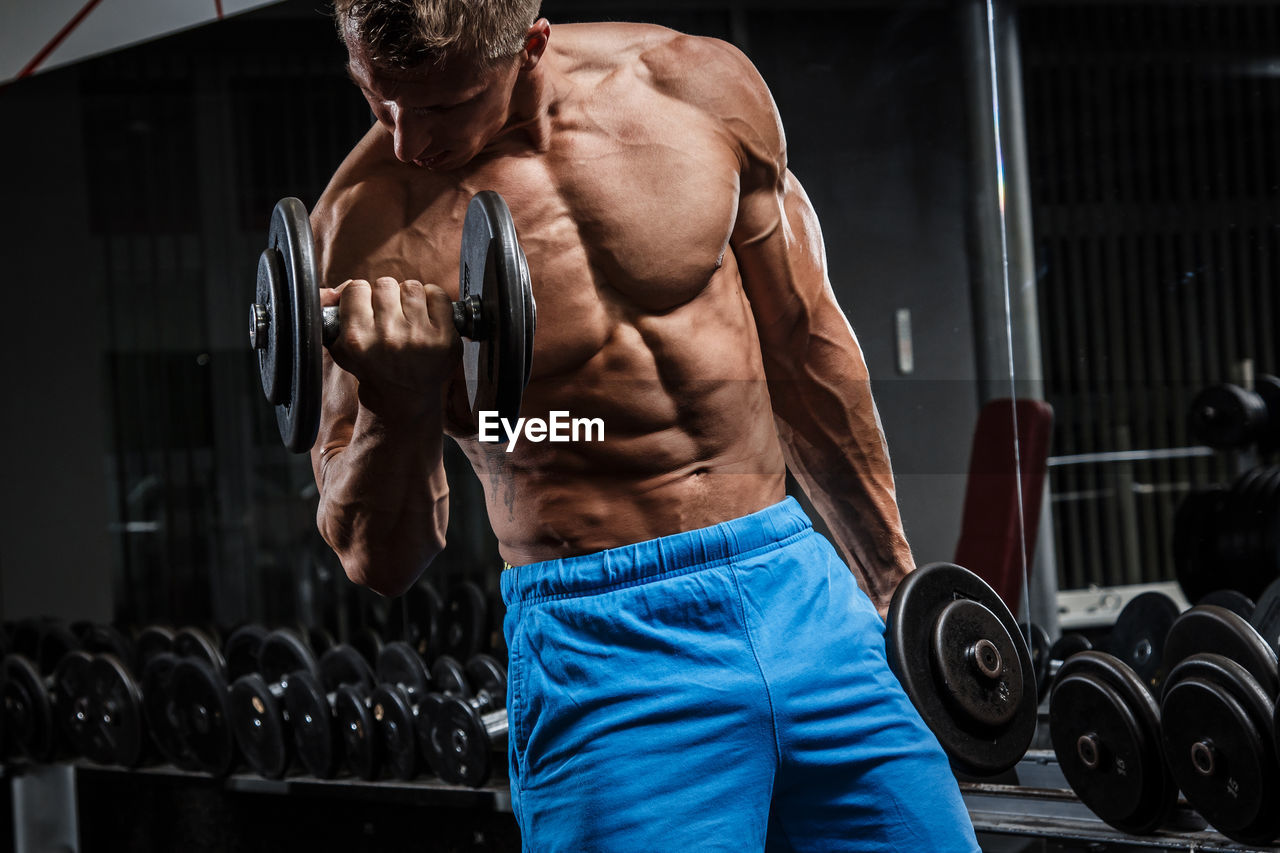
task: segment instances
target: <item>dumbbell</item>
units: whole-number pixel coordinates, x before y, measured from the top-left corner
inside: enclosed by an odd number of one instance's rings
[[[443,629],[445,608],[444,601],[429,580],[421,579],[392,603],[387,634],[387,640],[402,640],[410,645],[425,662],[440,653],[440,644],[445,634]],[[379,660],[376,655],[369,659],[375,663]]]
[[[357,650],[368,664],[372,667],[376,662],[377,658],[380,653],[385,641],[381,634],[374,628],[367,626],[352,631],[349,637],[348,644]]]
[[[224,643],[222,651],[226,664],[226,673],[228,680],[233,683],[242,676],[259,671],[259,657],[262,644],[270,632],[264,625],[253,623],[247,623],[238,627],[231,632]]]
[[[1038,682],[1041,701],[1050,693],[1063,664],[1074,654],[1092,649],[1092,642],[1082,634],[1067,631],[1051,644],[1046,655],[1045,679],[1043,685]]]
[[[152,653],[143,672],[141,687],[147,725],[153,742],[164,757],[182,769],[218,776],[227,775],[237,762],[236,742],[229,723],[229,692],[220,645],[211,632],[189,626],[173,634],[172,651]]]
[[[48,761],[56,754],[79,754],[76,743],[67,740],[61,716],[74,705],[78,696],[85,692],[89,679],[91,656],[77,653],[80,648],[80,639],[68,624],[56,619],[25,619],[15,625],[13,651],[5,656],[3,664],[3,729],[7,740],[29,758],[36,761]]]
[[[1147,680],[1114,654],[1096,650],[1083,650],[1070,655],[1059,668],[1050,697],[1050,737],[1061,771],[1081,802],[1108,824],[1126,833],[1149,834],[1169,818],[1177,800],[1177,787],[1165,765],[1160,742],[1160,711]]]
[[[83,666],[82,656],[90,658],[81,689],[70,700],[70,704],[59,705],[58,723],[75,753],[99,764],[136,767],[146,755],[147,738],[141,688],[126,662],[115,653],[107,652],[92,655],[87,651],[80,651],[63,659],[67,665],[73,657],[78,660],[73,666],[78,669]],[[116,646],[118,652],[126,653],[130,650],[124,646]],[[66,666],[60,664],[59,671],[65,671]]]
[[[292,735],[289,730],[291,722],[285,697],[295,673],[304,672],[318,679],[320,673],[318,663],[312,650],[297,632],[289,629],[276,629],[263,638],[259,653],[259,671],[242,675],[231,685],[228,705],[231,731],[246,760],[257,773],[266,778],[280,778],[286,773],[291,760]]]
[[[1256,608],[1256,604],[1250,597],[1237,590],[1224,588],[1211,591],[1202,596],[1195,601],[1195,605],[1212,605],[1222,607],[1235,613],[1248,621],[1252,621]]]
[[[285,198],[276,205],[271,218],[267,247],[258,262],[256,299],[250,310],[250,345],[258,353],[261,384],[267,400],[274,405],[281,438],[289,450],[302,454],[314,444],[319,424],[322,343],[332,343],[340,333],[337,308],[320,309],[314,241],[306,208],[297,198]],[[463,340],[463,370],[471,411],[496,410],[501,418],[515,419],[531,369],[536,312],[526,257],[520,246],[508,207],[497,192],[481,191],[470,200],[463,225],[459,272],[460,300],[453,303],[453,323]]]
[[[381,775],[383,760],[383,750],[377,727],[370,690],[358,685],[342,684],[334,691],[332,707],[342,745],[342,753],[348,769],[355,776],[366,781],[373,781]]]
[[[138,631],[133,639],[134,653],[133,664],[135,672],[144,673],[150,660],[161,653],[173,653],[174,630],[167,626],[153,624],[145,627]]]
[[[1255,379],[1255,389],[1251,391],[1234,384],[1222,383],[1209,386],[1199,392],[1193,400],[1188,415],[1189,430],[1195,439],[1215,449],[1241,449],[1256,444],[1265,452],[1280,447],[1280,377],[1261,375]]]
[[[135,675],[136,647],[131,635],[125,630],[111,624],[93,623],[86,622],[78,626],[76,633],[80,640],[82,648],[92,654],[109,654],[113,656],[125,666]]]
[[[1237,476],[1229,487],[1215,486],[1189,493],[1180,503],[1175,516],[1173,548],[1177,579],[1188,599],[1194,601],[1215,590],[1224,587],[1236,590],[1256,600],[1268,584],[1280,574],[1280,465],[1253,467]]]
[[[888,663],[906,693],[958,771],[973,776],[990,776],[1011,768],[1024,755],[1036,730],[1038,701],[1030,652],[1020,628],[999,596],[975,574],[952,563],[934,563],[911,571],[897,587],[888,609],[885,634]]]
[[[1042,700],[1047,694],[1050,638],[1044,628],[1035,622],[1028,622],[1019,625],[1025,642],[1026,642],[1032,665],[1032,671],[1038,700]]]
[[[487,596],[478,585],[468,580],[459,580],[450,584],[443,605],[440,645],[432,650],[435,654],[445,654],[459,660],[466,660],[486,649],[489,632],[489,610]]]
[[[213,668],[225,675],[226,671],[226,660],[222,652],[222,646],[215,632],[211,630],[194,626],[186,626],[174,633],[172,651],[181,658],[197,658],[206,662]]]
[[[411,646],[401,641],[386,644],[379,657],[376,671],[378,683],[369,698],[377,736],[381,745],[381,751],[388,770],[398,779],[409,780],[418,775],[420,765],[416,731],[422,704],[431,689],[432,683],[424,661]]]
[[[33,762],[50,762],[61,749],[64,753],[74,748],[75,738],[59,740],[63,718],[75,704],[76,697],[87,691],[92,659],[86,652],[72,652],[63,656],[52,673],[45,674],[27,655],[16,653],[6,655],[0,668],[3,672],[3,680],[0,684],[0,698],[3,704],[3,728],[6,740]]]
[[[433,772],[444,781],[454,784],[479,787],[487,783],[495,766],[494,756],[505,752],[508,734],[508,720],[506,706],[507,672],[497,660],[485,654],[477,654],[467,661],[464,677],[453,658],[443,658],[432,667],[432,678],[440,692],[429,694],[418,719],[419,745]]]
[[[1152,694],[1157,696],[1168,668],[1164,653],[1165,637],[1182,610],[1177,602],[1165,593],[1150,591],[1134,597],[1120,611],[1106,641],[1106,650],[1131,668],[1142,680]]]
[[[1249,622],[1235,612],[1213,605],[1197,605],[1180,616],[1166,638],[1166,651],[1171,667],[1161,699],[1161,737],[1165,759],[1188,802],[1221,833],[1244,844],[1270,844],[1280,833],[1280,765],[1275,736],[1276,696],[1280,689],[1280,675],[1276,652]]]
[[[340,761],[343,741],[338,722],[338,698],[340,690],[349,690],[356,694],[367,696],[374,688],[376,679],[373,671],[362,655],[351,645],[339,644],[326,651],[319,659],[319,678],[304,670],[294,671],[284,696],[284,701],[292,726],[296,754],[301,764],[310,774],[320,778],[330,778],[336,774]]]

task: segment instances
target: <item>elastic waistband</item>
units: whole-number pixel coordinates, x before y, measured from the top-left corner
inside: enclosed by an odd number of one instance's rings
[[[598,593],[612,588],[642,583],[669,574],[726,562],[735,557],[779,544],[812,528],[810,520],[795,500],[789,496],[781,502],[752,514],[708,527],[585,555],[511,567],[500,574],[502,597],[507,604]]]

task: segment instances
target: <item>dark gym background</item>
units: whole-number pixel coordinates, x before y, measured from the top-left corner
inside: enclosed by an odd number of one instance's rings
[[[6,246],[18,321],[5,340],[16,416],[5,421],[5,445],[16,448],[3,498],[7,531],[0,548],[5,612],[125,620],[289,618],[296,607],[308,621],[337,568],[313,531],[314,488],[308,464],[280,449],[271,414],[255,388],[243,317],[268,214],[277,197],[293,194],[313,205],[331,172],[369,123],[367,108],[344,74],[342,48],[314,0],[282,4],[18,83],[0,96],[6,126],[22,128],[0,142],[13,171],[5,188]],[[591,17],[650,20],[743,43],[774,90],[788,130],[793,166],[822,216],[834,283],[872,365],[913,543],[928,560],[948,557],[954,547],[971,427],[977,405],[965,242],[966,133],[959,43],[950,9],[816,8],[804,14],[765,7],[667,10],[651,5],[547,5],[552,22]],[[491,571],[497,564],[475,488],[458,472],[460,505],[442,570]],[[899,380],[894,367],[894,311],[913,311],[915,374]]]
[[[950,558],[957,540],[971,435],[980,403],[1011,392],[1046,397],[1056,409],[1049,525],[1041,558],[1062,589],[1172,579],[1172,511],[1187,489],[1228,477],[1221,458],[1071,464],[1082,453],[1189,446],[1184,413],[1196,389],[1234,378],[1241,362],[1276,373],[1280,234],[1280,3],[1001,3],[996,32],[1008,222],[996,219],[985,5],[975,2],[640,3],[547,1],[542,10],[552,20],[637,19],[731,40],[746,50],[772,88],[788,132],[792,168],[808,190],[823,225],[834,287],[864,348],[894,462],[904,519],[918,562]],[[356,595],[314,531],[314,486],[307,461],[282,450],[245,341],[245,313],[272,203],[289,194],[312,206],[342,156],[370,123],[366,106],[343,72],[344,55],[319,0],[292,0],[0,88],[1,266],[6,270],[0,526],[0,614],[139,622],[341,621],[339,599]],[[450,458],[455,500],[449,547],[433,571],[468,574],[492,585],[498,559],[475,481],[457,453]],[[898,311],[910,311],[912,373],[901,370]],[[1006,227],[1009,291],[997,229]]]

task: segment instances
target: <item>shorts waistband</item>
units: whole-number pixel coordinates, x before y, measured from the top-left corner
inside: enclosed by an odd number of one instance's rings
[[[713,565],[766,547],[775,546],[812,528],[811,521],[794,498],[788,497],[778,503],[752,514],[711,526],[590,554],[511,567],[499,575],[504,603],[527,602],[602,592],[612,588],[642,583],[671,573]]]

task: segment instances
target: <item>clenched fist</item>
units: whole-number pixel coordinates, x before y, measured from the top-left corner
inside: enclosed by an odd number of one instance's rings
[[[451,299],[441,287],[412,280],[401,282],[388,276],[373,281],[349,280],[334,289],[321,289],[322,306],[338,305],[341,333],[327,348],[335,363],[358,380],[361,403],[373,411],[398,411],[413,414],[439,402],[442,386],[456,367],[460,354],[460,338],[454,326]]]

